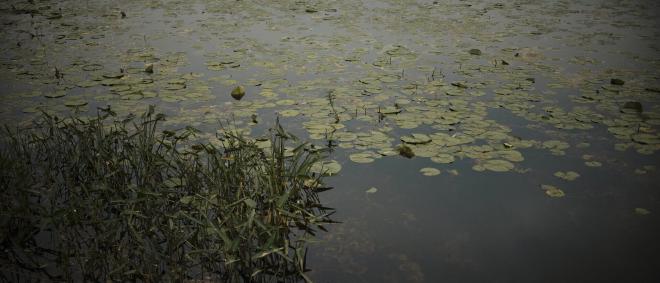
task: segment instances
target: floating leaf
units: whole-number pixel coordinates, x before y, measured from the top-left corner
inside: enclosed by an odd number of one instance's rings
[[[493,160],[487,160],[481,164],[486,170],[494,171],[495,172],[506,172],[511,170],[515,167],[513,163],[509,162],[510,161],[502,160],[495,159]]]
[[[385,114],[397,114],[401,112],[403,110],[401,109],[393,106],[390,106],[380,109],[380,113]]]
[[[279,112],[279,114],[283,117],[294,117],[300,114],[301,113],[297,110],[291,109],[287,109],[289,110],[284,110]]]
[[[601,167],[602,165],[602,163],[597,161],[586,161],[585,164],[586,166],[593,167]]]
[[[641,208],[637,207],[639,208],[634,208],[634,213],[638,215],[643,215],[641,216],[647,215],[651,213],[650,211],[644,208]]]
[[[550,185],[542,185],[542,190],[544,190],[547,195],[554,198],[564,197],[565,196],[564,192],[560,189],[554,186]]]
[[[451,163],[455,161],[454,155],[443,153],[438,154],[438,155],[431,157],[431,161],[435,162],[436,163],[446,164]]]
[[[441,172],[441,171],[435,168],[427,167],[420,169],[420,172],[425,176],[435,176],[440,174]]]
[[[88,104],[89,103],[85,100],[77,98],[73,98],[73,99],[66,100],[64,103],[65,106],[70,107],[75,107],[84,106]]]
[[[340,171],[342,167],[337,161],[331,160],[329,161],[320,161],[313,164],[312,165],[310,169],[311,172],[318,174],[329,175],[327,176],[335,175]]]
[[[402,141],[409,144],[423,144],[431,142],[431,138],[427,135],[423,134],[413,133],[413,134],[401,137],[401,141]]]
[[[365,191],[368,194],[373,194],[377,192],[378,190],[377,188],[373,187],[372,187]]]
[[[374,161],[374,154],[370,152],[367,152],[363,153],[357,153],[349,155],[349,159],[354,162],[359,163],[370,163]]]
[[[580,177],[580,174],[576,172],[572,171],[563,172],[559,171],[554,173],[554,176],[568,181],[572,181]]]
[[[51,93],[48,93],[44,95],[47,98],[58,98],[66,96],[66,91],[60,91],[62,90]]]
[[[656,135],[643,133],[638,133],[640,134],[635,134],[631,136],[632,140],[638,143],[643,144],[651,145],[660,144],[660,136]]]

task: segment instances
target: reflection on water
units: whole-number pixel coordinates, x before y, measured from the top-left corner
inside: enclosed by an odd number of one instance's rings
[[[111,105],[119,114],[128,114],[153,104],[170,115],[166,127],[178,128],[191,124],[203,131],[199,139],[212,142],[219,122],[231,121],[239,130],[256,138],[278,118],[294,133],[323,147],[332,138],[337,146],[330,158],[338,161],[344,169],[329,180],[337,189],[321,194],[327,205],[338,209],[337,220],[343,221],[321,236],[308,261],[311,277],[320,282],[389,281],[650,281],[658,276],[653,267],[660,265],[657,220],[660,209],[658,186],[660,106],[658,4],[654,1],[400,1],[396,0],[328,1],[89,1],[10,1],[0,4],[2,18],[0,68],[0,116],[3,123],[24,123],[40,111],[65,115],[76,111],[91,116],[96,106]],[[410,160],[395,154],[403,135],[425,134],[407,143],[417,156]],[[235,102],[228,93],[239,84],[245,87],[247,95]],[[580,176],[571,181],[555,177],[556,172],[577,172]],[[427,178],[418,171],[426,167],[437,168],[443,173]],[[544,184],[560,189],[562,198],[541,189]],[[146,64],[154,65],[154,74],[143,72]]]

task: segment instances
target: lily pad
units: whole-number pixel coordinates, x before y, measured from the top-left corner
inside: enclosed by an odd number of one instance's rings
[[[635,134],[631,136],[632,140],[638,143],[643,144],[651,145],[660,144],[660,136],[655,135],[651,134],[639,133],[640,134]]]
[[[585,164],[586,166],[591,167],[601,167],[602,165],[602,163],[597,161],[586,161]]]
[[[481,164],[485,169],[496,172],[506,172],[511,170],[515,167],[513,163],[509,162],[510,161],[495,159],[491,159],[493,160],[487,160]]]
[[[359,163],[370,163],[374,161],[374,154],[370,152],[366,152],[362,153],[357,153],[349,155],[349,159],[354,162]]]
[[[68,107],[78,107],[87,105],[88,103],[87,101],[82,99],[76,98],[72,99],[70,99],[64,102],[64,105]]]
[[[377,192],[378,190],[377,188],[373,187],[370,188],[364,192],[368,194],[373,194]]]
[[[287,109],[289,110],[284,110],[279,112],[280,115],[284,117],[294,117],[300,114],[301,113],[297,110],[291,109]]]
[[[562,172],[563,171],[559,171],[554,173],[554,176],[568,181],[572,181],[580,177],[580,174],[576,172],[572,171]]]
[[[380,113],[385,114],[397,114],[401,112],[403,110],[401,109],[393,106],[390,106],[380,109]]]
[[[455,161],[454,155],[443,153],[438,154],[438,155],[431,157],[431,161],[432,161],[436,163],[447,164],[451,163]]]
[[[565,195],[565,193],[560,189],[554,186],[550,185],[542,185],[541,187],[549,197],[557,198],[564,197]]]
[[[329,176],[336,175],[342,168],[342,167],[337,161],[331,160],[329,161],[321,161],[314,163],[311,167],[309,171],[317,174],[321,174]]]
[[[440,170],[435,168],[430,167],[427,167],[420,169],[420,172],[425,176],[435,176],[440,174],[441,172]]]
[[[67,93],[64,91],[56,91],[56,92],[44,94],[46,95],[43,95],[47,98],[58,98],[66,96]]]
[[[431,142],[431,138],[427,135],[423,134],[413,133],[413,134],[401,137],[401,141],[402,141],[409,144],[425,144]]]
[[[634,213],[638,215],[643,215],[641,216],[647,215],[651,213],[650,211],[644,208],[636,207],[638,208],[634,208]]]

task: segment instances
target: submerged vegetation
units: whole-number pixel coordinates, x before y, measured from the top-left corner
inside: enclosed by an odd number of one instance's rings
[[[143,281],[152,282],[204,279],[228,282],[306,279],[305,257],[308,243],[323,224],[330,223],[333,210],[321,205],[317,192],[324,190],[320,174],[311,173],[312,166],[322,158],[322,152],[312,151],[277,124],[270,132],[270,146],[260,148],[253,140],[228,132],[218,137],[223,146],[194,142],[196,130],[192,128],[175,131],[159,131],[159,125],[165,118],[151,107],[143,116],[119,120],[110,108],[101,110],[95,119],[59,118],[44,113],[29,129],[13,130],[5,127],[0,146],[0,191],[3,201],[0,208],[1,279],[15,282],[35,280]]]

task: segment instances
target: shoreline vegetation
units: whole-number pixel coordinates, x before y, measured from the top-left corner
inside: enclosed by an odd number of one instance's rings
[[[314,164],[322,163],[324,155],[285,131],[278,123],[270,131],[269,147],[257,146],[257,142],[228,131],[218,136],[223,146],[192,142],[196,129],[188,128],[178,131],[161,131],[158,124],[166,118],[151,107],[141,116],[119,120],[109,107],[99,110],[96,118],[84,119],[73,117],[62,119],[43,113],[30,129],[15,130],[5,125],[0,143],[0,189],[3,201],[0,210],[2,252],[0,278],[10,281],[106,281],[181,282],[220,281],[225,282],[310,281],[305,274],[307,245],[326,224],[333,223],[331,216],[334,210],[323,206],[317,193],[329,189],[321,184],[323,175],[314,173]]]

